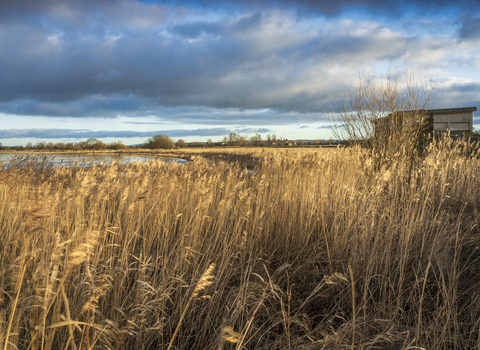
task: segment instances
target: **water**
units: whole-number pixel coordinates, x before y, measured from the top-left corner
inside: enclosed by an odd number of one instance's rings
[[[110,154],[92,155],[94,154],[72,154],[51,153],[47,154],[0,154],[0,165],[8,165],[14,158],[18,161],[33,160],[44,161],[48,165],[69,167],[73,165],[86,166],[98,164],[107,164],[114,162],[121,164],[126,164],[139,161],[142,162],[152,160],[161,160],[167,162],[167,163],[176,162],[180,164],[184,164],[188,161],[182,159],[174,158],[160,158]]]

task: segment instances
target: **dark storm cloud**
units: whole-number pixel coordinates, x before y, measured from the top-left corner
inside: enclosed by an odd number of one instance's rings
[[[474,93],[479,94],[480,90],[480,83],[476,82],[468,82],[470,83],[457,84],[453,84],[447,88],[441,88],[438,90],[444,93]]]
[[[58,139],[69,139],[108,138],[122,138],[145,137],[150,137],[157,134],[164,134],[173,137],[184,137],[195,136],[202,137],[223,136],[235,131],[224,128],[205,128],[192,130],[185,129],[167,130],[147,131],[149,132],[137,131],[129,131],[125,130],[121,131],[101,131],[83,130],[61,129],[20,129],[0,130],[0,138],[13,138]],[[268,129],[261,128],[257,129],[248,129],[252,132],[264,133],[269,131]]]
[[[317,113],[281,112],[269,109],[261,112],[253,113],[246,111],[235,109],[205,109],[193,107],[190,109],[165,109],[159,110],[160,117],[158,122],[152,121],[151,124],[164,124],[166,120],[173,120],[180,123],[198,125],[229,125],[233,126],[242,125],[256,126],[260,127],[264,125],[286,125],[294,123],[308,123],[317,122],[323,119],[323,113]],[[264,132],[252,130],[251,132]]]
[[[153,108],[157,106],[210,106],[220,108],[271,108],[284,111],[317,112],[325,105],[325,101],[343,89],[342,83],[317,66],[333,63],[358,64],[367,59],[372,50],[377,51],[378,46],[384,46],[390,56],[400,57],[412,42],[401,39],[391,43],[390,38],[374,37],[378,30],[374,28],[363,37],[350,38],[347,32],[336,41],[334,35],[310,38],[300,33],[283,35],[282,30],[287,31],[275,18],[268,18],[268,25],[278,26],[279,34],[269,28],[264,28],[266,38],[249,36],[236,37],[230,31],[219,39],[208,39],[195,43],[190,43],[181,38],[147,35],[140,39],[129,32],[118,38],[96,37],[85,40],[72,33],[73,38],[66,40],[62,37],[28,32],[20,40],[11,38],[0,43],[1,52],[20,52],[19,56],[10,54],[0,56],[0,74],[5,82],[0,87],[0,98],[2,111],[16,114],[72,116],[107,115],[117,107],[117,112]],[[316,80],[336,82],[322,91]],[[305,85],[304,89],[292,89],[292,85]],[[194,30],[188,35],[197,35]],[[314,76],[310,72],[318,69]]]
[[[78,100],[62,102],[45,102],[28,99],[15,100],[8,102],[0,103],[0,108],[4,113],[20,115],[44,116],[63,117],[61,116],[78,117],[91,116],[112,117],[116,117],[121,110],[124,113],[137,113],[143,109],[141,99],[132,95],[126,96],[107,96],[96,95],[83,97]]]
[[[475,0],[462,0],[454,2],[450,0],[401,0],[395,1],[373,0],[337,0],[333,1],[327,0],[269,0],[265,1],[249,0],[233,0],[228,1],[222,0],[195,0],[187,2],[200,7],[230,6],[230,8],[240,7],[247,8],[284,7],[297,9],[298,14],[308,16],[313,12],[331,16],[337,15],[348,9],[361,9],[370,12],[387,14],[396,17],[401,17],[406,10],[414,10],[426,12],[437,11],[448,9],[457,8],[461,10],[479,8],[479,3]],[[168,3],[183,4],[183,1],[168,1]],[[161,3],[164,1],[157,1]]]
[[[224,27],[220,23],[202,22],[193,22],[191,23],[187,23],[173,26],[171,30],[172,33],[177,34],[181,36],[186,38],[195,39],[203,35],[219,35],[224,31]]]
[[[459,19],[460,29],[458,33],[460,40],[480,40],[480,13],[470,14],[463,14]]]
[[[248,134],[255,133],[267,133],[272,132],[272,130],[267,128],[238,128],[234,130],[237,133],[244,133]]]
[[[450,0],[403,0],[395,1],[373,0],[338,0],[334,1],[326,0],[268,0],[264,1],[250,0],[201,0],[185,1],[173,0],[163,1],[148,1],[140,5],[155,4],[173,8],[177,7],[182,8],[188,7],[216,9],[223,8],[228,10],[237,9],[260,9],[280,7],[297,9],[298,14],[307,16],[313,13],[331,16],[339,14],[346,10],[352,9],[361,9],[368,12],[383,13],[396,17],[401,17],[406,10],[412,10],[428,12],[455,8],[461,10],[470,10],[480,8],[479,2],[475,0],[460,0],[454,2]],[[52,12],[63,16],[68,15],[70,21],[80,20],[78,13],[87,12],[93,8],[97,11],[96,16],[115,5],[129,3],[129,1],[121,0],[116,1],[104,0],[72,0],[68,1],[54,0],[1,0],[0,5],[0,18],[18,16],[23,18],[27,15],[37,16],[43,14]]]
[[[232,36],[240,34],[244,35],[249,32],[255,31],[260,29],[262,25],[262,14],[258,12],[254,13],[254,14],[243,16],[236,20],[228,21],[214,21],[216,22],[199,21],[176,25],[171,28],[171,32],[187,38],[194,39],[201,37],[202,35],[213,36]]]
[[[461,0],[457,1],[445,0],[399,0],[395,1],[373,0],[343,0],[335,1],[301,0],[300,2],[308,8],[331,14],[337,14],[348,8],[358,8],[387,14],[396,17],[401,17],[405,11],[412,9],[421,12],[435,12],[447,9],[457,8],[462,10],[476,8],[480,8],[478,1],[474,0]],[[294,3],[294,0],[279,0],[283,3]]]
[[[473,107],[480,109],[480,82],[468,82],[464,83],[456,83],[446,86],[440,86],[435,89],[435,108],[450,108]],[[474,114],[478,112],[474,112]]]
[[[197,3],[197,8],[189,3],[161,3],[147,4],[131,0],[113,1],[56,1],[52,0],[26,1],[0,0],[0,112],[11,114],[74,117],[156,116],[170,121],[232,125],[303,122],[313,121],[351,82],[342,80],[332,67],[341,66],[344,75],[357,74],[360,69],[389,61],[404,60],[407,52],[425,51],[433,54],[444,46],[416,37],[406,37],[373,23],[341,22],[332,25],[320,20],[305,29],[297,16],[272,9],[280,4],[316,9],[332,14],[355,6],[386,11],[391,2],[381,1],[276,1],[264,2],[252,11],[226,16],[210,16],[200,9],[204,1]],[[435,9],[447,5],[446,1],[395,2],[394,8],[406,7]],[[180,106],[200,110],[204,107],[220,110],[239,109],[238,113],[169,113],[168,109]],[[251,109],[269,109],[267,113],[253,114],[240,112]],[[477,2],[457,2],[459,9]],[[220,9],[223,2],[209,2]],[[239,0],[227,6],[243,6]]]

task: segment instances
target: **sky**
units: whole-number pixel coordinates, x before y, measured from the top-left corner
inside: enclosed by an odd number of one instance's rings
[[[233,131],[246,136],[274,134],[285,139],[332,139],[326,116],[345,91],[355,87],[359,79],[373,79],[389,75],[401,81],[406,67],[419,83],[435,83],[433,108],[480,107],[480,0],[423,0],[418,1],[360,0],[180,1],[90,0],[0,0],[0,142],[6,146],[40,142],[78,142],[93,137],[105,142],[122,141],[126,144],[142,143],[155,134],[165,134],[176,140],[194,141],[219,140]],[[480,112],[474,112],[474,126],[480,128]]]

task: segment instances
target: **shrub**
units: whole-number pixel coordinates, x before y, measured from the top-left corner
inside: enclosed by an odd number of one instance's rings
[[[113,142],[108,145],[108,147],[109,149],[118,150],[128,149],[128,146],[124,145],[122,141],[117,141],[119,142]]]
[[[155,149],[159,148],[164,149],[170,149],[175,148],[175,145],[172,139],[166,135],[158,134],[148,139],[146,145],[147,148]]]
[[[185,148],[187,146],[186,142],[182,139],[180,139],[176,142],[176,146],[179,148]]]

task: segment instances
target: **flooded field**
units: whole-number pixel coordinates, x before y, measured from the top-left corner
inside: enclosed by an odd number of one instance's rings
[[[110,154],[75,154],[55,153],[43,154],[37,153],[39,154],[0,154],[0,166],[9,164],[13,161],[18,162],[39,161],[56,166],[63,166],[68,167],[73,165],[86,166],[98,164],[107,164],[113,162],[124,164],[135,162],[142,162],[152,160],[162,160],[168,163],[175,162],[182,164],[186,163],[187,160],[176,158],[163,158]]]

